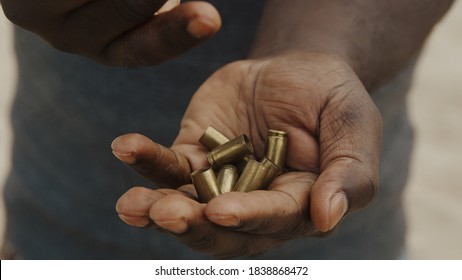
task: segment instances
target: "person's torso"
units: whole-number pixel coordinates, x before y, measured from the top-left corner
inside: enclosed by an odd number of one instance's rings
[[[136,185],[153,186],[114,158],[110,149],[110,142],[118,136],[130,132],[141,133],[164,145],[170,145],[177,133],[182,115],[193,93],[209,75],[228,62],[245,58],[255,33],[264,1],[211,1],[223,15],[223,29],[207,43],[176,59],[155,67],[131,69],[104,66],[85,58],[56,51],[36,36],[16,28],[16,48],[18,56],[19,76],[18,88],[12,114],[14,141],[12,170],[6,189],[9,222],[8,237],[24,258],[149,258],[153,259],[204,258],[208,256],[191,251],[168,235],[149,229],[131,228],[120,221],[114,209],[117,199],[129,188]],[[403,224],[400,203],[402,188],[404,184],[411,136],[405,113],[405,99],[410,73],[405,73],[390,86],[372,94],[385,117],[385,133],[382,180],[385,188],[369,208],[348,216],[333,236],[322,240],[309,238],[293,241],[258,258],[392,258],[401,249],[403,229],[393,229]],[[385,214],[389,218],[380,221]],[[382,225],[387,231],[381,232]]]

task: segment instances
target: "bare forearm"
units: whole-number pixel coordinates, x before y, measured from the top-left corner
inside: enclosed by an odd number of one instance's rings
[[[254,58],[268,56],[292,50],[319,51],[338,55],[344,58],[353,68],[369,90],[373,89],[388,80],[418,53],[432,28],[450,7],[452,0],[390,0],[386,1],[352,0],[348,1],[340,0],[323,1],[319,0],[268,0],[263,14],[261,23],[250,56]]]

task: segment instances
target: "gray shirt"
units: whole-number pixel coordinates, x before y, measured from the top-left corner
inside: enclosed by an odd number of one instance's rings
[[[113,157],[110,148],[112,140],[123,133],[139,132],[168,147],[178,132],[180,120],[193,93],[207,77],[220,67],[231,61],[245,58],[253,38],[264,1],[210,1],[222,12],[223,28],[217,36],[204,45],[174,60],[155,67],[128,69],[104,66],[82,57],[59,52],[34,35],[18,28],[14,31],[19,69],[19,77],[12,115],[14,142],[12,170],[5,188],[5,197],[7,208],[7,240],[13,245],[19,257],[30,259],[132,259],[203,259],[209,257],[191,250],[168,235],[151,229],[132,228],[120,221],[114,209],[116,201],[126,190],[135,185],[154,186],[140,177]],[[371,94],[382,112],[385,121],[384,142],[379,195],[368,207],[347,216],[334,234],[325,239],[305,238],[292,241],[257,258],[295,259],[381,259],[398,258],[403,247],[405,227],[402,205],[402,193],[406,180],[412,140],[412,133],[406,112],[405,94],[408,90],[412,69],[411,65],[391,82]]]

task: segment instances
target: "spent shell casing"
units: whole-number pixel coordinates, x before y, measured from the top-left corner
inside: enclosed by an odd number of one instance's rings
[[[221,193],[220,189],[217,182],[216,176],[212,168],[205,168],[194,171],[191,175],[191,178],[199,198],[200,202],[208,203],[212,199],[220,195]]]
[[[265,148],[265,156],[271,161],[275,164],[280,167],[281,171],[283,170],[285,161],[287,146],[287,133],[282,131],[274,130],[269,129],[267,133],[267,136]]]
[[[207,154],[207,159],[214,169],[219,169],[219,167],[228,164],[236,163],[254,152],[253,146],[247,136],[243,134],[215,148]]]
[[[241,192],[248,192],[260,189],[266,189],[272,181],[279,173],[280,168],[269,160],[265,160],[261,163],[255,160],[251,159],[247,164],[243,172],[237,182],[234,188],[234,191]]]
[[[199,140],[200,143],[204,146],[210,150],[212,150],[217,147],[229,141],[229,139],[213,126],[209,126],[205,131]],[[242,160],[236,164],[240,173],[243,171],[248,161],[248,160],[256,158],[252,155],[248,155],[250,156],[247,156]]]
[[[205,131],[199,140],[200,143],[208,149],[211,150],[229,141],[229,139],[214,127],[213,126],[209,126]]]
[[[220,170],[218,174],[217,181],[221,191],[221,193],[224,193],[232,191],[239,177],[238,173],[238,169],[235,166],[231,165],[224,165]]]
[[[252,154],[243,158],[242,160],[235,164],[235,165],[238,169],[240,174],[242,174],[242,173],[245,168],[247,164],[251,159],[255,160],[255,156]]]
[[[261,162],[262,165],[266,168],[267,172],[265,177],[265,181],[263,183],[264,186],[269,186],[274,179],[279,175],[282,173],[282,168],[277,165],[267,158],[265,157]]]

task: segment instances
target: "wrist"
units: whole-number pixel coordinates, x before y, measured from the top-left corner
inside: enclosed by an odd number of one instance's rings
[[[354,69],[359,68],[359,64],[347,56],[335,52],[331,52],[315,50],[291,49],[287,50],[282,50],[271,53],[267,53],[264,55],[259,55],[255,53],[249,55],[250,66],[260,65],[254,68],[261,68],[275,60],[287,60],[289,64],[293,64],[294,61],[300,62],[305,62],[306,65],[310,65],[310,72],[315,76],[322,77],[333,72],[341,72],[347,69],[352,70],[358,77],[358,73]],[[314,64],[317,66],[313,68]],[[304,68],[299,70],[305,70]]]
[[[358,77],[368,91],[375,89],[377,86],[377,78],[376,80],[378,69],[374,65],[370,65],[358,54],[347,47],[338,45],[334,48],[322,48],[318,47],[306,48],[281,49],[277,48],[267,48],[265,49],[253,48],[249,54],[249,59],[270,60],[280,56],[287,56],[296,55],[303,59],[313,59],[316,57],[320,60],[330,61],[328,62],[336,61],[349,66]]]
[[[320,52],[341,57],[354,71],[368,90],[372,91],[390,80],[418,56],[424,42],[430,31],[449,7],[453,0],[436,1],[424,0],[400,1],[396,0],[383,2],[362,0],[354,1],[350,5],[346,5],[341,1],[326,1],[294,0],[288,5],[282,1],[272,0],[267,1],[249,58],[253,58],[270,56],[289,51],[299,51]]]

